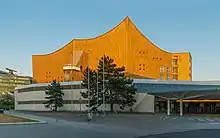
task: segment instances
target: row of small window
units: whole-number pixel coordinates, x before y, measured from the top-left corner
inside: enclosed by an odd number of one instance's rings
[[[21,83],[22,84],[26,83],[30,83],[30,81],[0,81],[0,83],[5,84],[16,84]]]
[[[168,74],[166,74],[166,77],[164,74],[160,74],[160,79],[163,80],[170,80],[170,75]]]
[[[162,58],[157,58],[159,57],[155,58],[157,57],[153,57],[153,59],[162,60]]]
[[[148,52],[143,52],[139,51],[139,54],[148,54]]]
[[[54,80],[55,79],[60,82],[64,81],[63,77],[61,76],[62,77],[52,78],[54,79],[50,78],[49,77],[51,76],[47,77],[46,75],[46,83],[51,83],[53,79]],[[71,80],[67,80],[70,81],[75,79],[73,78],[71,79],[70,77]],[[65,81],[67,81],[66,79]]]
[[[172,61],[172,65],[178,65],[178,59],[173,59]]]
[[[170,73],[171,72],[171,68],[163,66],[160,67],[160,72],[165,72]],[[178,67],[173,67],[172,70],[173,73],[178,73]]]
[[[146,64],[139,64],[139,70],[146,70],[147,66],[144,65]],[[140,67],[143,66],[143,68]]]
[[[163,80],[171,80],[171,78],[170,74],[165,74],[167,75],[161,74],[160,75],[160,79]],[[172,80],[178,80],[178,75],[173,75],[172,78]]]
[[[148,52],[143,52],[139,51],[139,54],[148,54]],[[154,57],[153,58],[153,59],[162,60],[162,58]]]
[[[63,79],[63,76],[59,77],[56,78],[58,79]],[[52,76],[46,76],[46,78],[50,78]],[[55,79],[55,78],[54,77],[54,79]]]
[[[1,79],[0,77],[0,81],[4,80],[7,81],[29,81],[31,79],[27,78],[14,77],[10,78],[12,77],[2,77]]]
[[[139,70],[148,70],[144,68],[143,68],[139,68]]]
[[[145,66],[145,64],[139,64],[139,66]]]
[[[160,68],[160,72],[168,72],[168,73],[172,70],[168,67],[162,66]]]

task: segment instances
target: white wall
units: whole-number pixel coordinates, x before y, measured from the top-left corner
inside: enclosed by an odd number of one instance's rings
[[[44,91],[34,91],[18,93],[18,90],[16,90],[15,93],[15,110],[24,110],[43,111],[47,111],[50,109],[46,109],[44,106],[44,104],[18,104],[18,101],[36,101],[45,100],[45,96],[46,96]],[[154,113],[154,96],[144,93],[138,93],[135,97],[137,101],[135,104],[132,108],[134,112],[147,112]],[[79,100],[79,99],[81,96],[80,92],[84,91],[82,90],[84,89],[72,89],[74,90],[69,89],[65,89],[64,91],[63,89],[64,95],[63,99],[66,100]],[[64,106],[60,108],[59,109],[59,110],[66,111],[80,111],[80,104],[64,104]],[[87,110],[87,108],[85,104],[81,104],[81,110]],[[122,110],[119,109],[118,105],[114,105],[114,109],[118,111],[122,111]],[[110,105],[106,105],[106,110],[110,110]],[[124,111],[130,111],[129,107],[128,109],[127,107]]]

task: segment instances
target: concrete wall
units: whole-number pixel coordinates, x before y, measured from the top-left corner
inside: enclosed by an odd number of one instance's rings
[[[45,97],[45,91],[34,91],[18,92],[18,90],[16,90],[15,93],[15,110],[22,110],[41,111],[47,111],[50,109],[45,108],[43,103],[41,102],[46,100]],[[64,106],[58,109],[61,111],[80,111],[80,106],[79,99],[81,96],[80,92],[84,90],[82,89],[66,89],[62,91],[64,92],[64,98],[63,96],[64,101],[68,101],[70,102],[65,104],[64,105]],[[137,101],[133,107],[133,111],[138,112],[145,112],[154,113],[154,96],[144,93],[139,93],[136,95],[136,99]],[[85,99],[81,98],[84,100],[84,104],[81,104],[81,110],[83,111],[87,110],[86,103]],[[118,105],[114,105],[114,109],[117,111],[122,111],[122,110],[119,109]],[[106,110],[110,110],[110,106],[108,105],[106,105]],[[123,111],[128,111],[131,109],[127,108]],[[69,103],[73,100],[74,101],[73,104]]]

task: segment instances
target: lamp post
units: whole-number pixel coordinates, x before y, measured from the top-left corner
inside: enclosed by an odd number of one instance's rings
[[[80,104],[80,114],[81,112],[81,108],[82,98],[80,96],[79,100]]]
[[[98,77],[98,68],[97,69],[97,109],[98,107],[99,95],[99,91],[98,82],[99,84]],[[97,66],[98,67],[99,62],[99,61],[98,59]]]
[[[70,82],[71,90],[71,107],[72,111],[71,109],[72,113],[74,109],[73,108],[73,91],[72,87],[73,83],[72,85],[73,79],[72,81],[73,75],[73,67],[72,69],[73,65],[73,50],[71,53],[71,62],[72,60],[71,67],[71,76],[70,74],[71,78],[70,77],[71,84]]]
[[[99,78],[98,69],[99,61],[97,57],[97,81],[96,79],[97,83],[96,81],[97,85],[96,88],[97,86],[97,99],[96,112],[96,116],[100,115],[99,114],[98,112],[99,102]]]
[[[88,50],[88,101],[89,113],[90,111],[90,50]]]
[[[105,115],[105,109],[106,111],[105,106],[105,79],[104,76],[105,78],[104,72],[104,68],[105,60],[104,62],[105,56],[104,54],[103,59],[103,112],[104,114],[102,115]]]
[[[88,91],[88,108],[87,119],[89,122],[92,118],[92,116],[90,112],[90,69],[89,71],[90,65],[90,50],[88,50],[88,72],[87,70],[88,74],[88,89],[87,87]]]

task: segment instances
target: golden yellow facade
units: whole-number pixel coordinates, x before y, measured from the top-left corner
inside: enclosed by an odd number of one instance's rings
[[[142,34],[131,21],[127,16],[123,21],[111,30],[104,34],[95,38],[87,39],[74,39],[64,47],[52,53],[44,55],[32,55],[33,74],[33,78],[37,83],[41,83],[50,82],[54,79],[59,81],[78,80],[82,80],[82,72],[89,64],[92,69],[96,69],[98,60],[104,55],[106,55],[114,59],[115,63],[119,66],[125,66],[126,72],[140,76],[144,76],[153,78],[157,79],[170,80],[174,79],[179,80],[191,80],[191,56],[189,52],[177,53],[170,53],[163,50],[157,47]],[[175,68],[173,71],[173,67]]]

